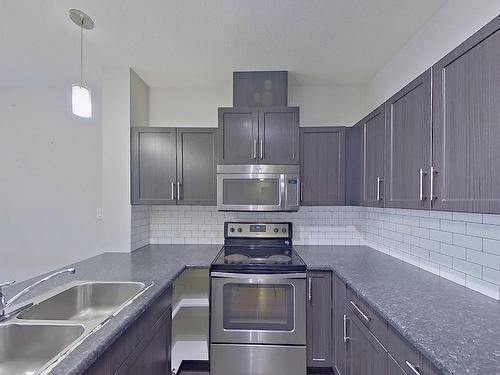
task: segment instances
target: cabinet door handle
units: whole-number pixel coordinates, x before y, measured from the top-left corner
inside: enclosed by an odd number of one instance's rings
[[[427,172],[423,171],[422,167],[419,171],[419,199],[420,201],[424,201],[427,197],[423,195],[423,178],[426,174],[427,176]]]
[[[380,186],[383,179],[379,177],[377,177],[377,182],[376,199],[377,201],[381,201],[382,200],[381,195],[381,191]]]
[[[260,139],[260,159],[263,159],[264,157],[264,144],[262,136]]]
[[[181,200],[181,183],[179,182],[177,182],[177,200]]]
[[[308,281],[308,301],[311,302],[312,300],[312,278],[309,278]]]
[[[431,202],[436,199],[437,199],[437,197],[434,193],[434,180],[435,174],[439,173],[436,171],[435,170],[433,166],[431,166],[430,171],[430,196]]]
[[[257,139],[254,139],[253,142],[253,159],[256,159],[257,157]]]
[[[350,338],[347,334],[347,323],[349,319],[345,313],[343,316],[343,339],[344,343],[347,343],[350,339]]]
[[[304,185],[302,182],[300,185],[300,202],[303,202],[303,195]]]
[[[364,320],[368,323],[370,322],[371,318],[364,313],[351,299],[350,303],[357,312],[361,315]]]
[[[171,183],[171,200],[175,200],[176,199],[175,196],[175,183],[173,180]]]
[[[420,370],[418,366],[413,366],[409,361],[405,361],[406,364],[415,375],[420,375],[420,371],[418,370]]]

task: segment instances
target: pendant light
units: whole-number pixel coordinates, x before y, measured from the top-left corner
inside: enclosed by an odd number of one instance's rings
[[[92,107],[91,90],[87,87],[83,85],[83,33],[84,29],[89,30],[93,29],[94,25],[94,22],[88,15],[81,11],[76,9],[69,9],[69,18],[80,28],[80,79],[79,83],[74,83],[72,86],[72,110],[73,114],[79,117],[88,118],[92,118]]]

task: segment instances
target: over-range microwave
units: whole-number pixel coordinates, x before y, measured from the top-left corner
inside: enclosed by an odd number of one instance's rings
[[[225,211],[298,211],[300,199],[300,165],[217,165],[217,204],[218,210]]]

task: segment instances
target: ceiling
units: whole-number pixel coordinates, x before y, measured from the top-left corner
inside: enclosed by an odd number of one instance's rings
[[[70,21],[67,13],[69,8],[78,8],[89,14],[96,23],[95,29],[84,34],[85,46],[85,81],[99,86],[101,66],[132,66],[150,86],[161,87],[220,86],[231,82],[231,72],[235,70],[289,70],[301,84],[317,84],[363,85],[368,82],[425,22],[444,4],[444,0],[162,0],[0,0],[0,85],[59,86],[79,79],[79,29]]]

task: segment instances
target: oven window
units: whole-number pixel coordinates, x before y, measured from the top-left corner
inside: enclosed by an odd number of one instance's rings
[[[279,189],[280,183],[279,179],[273,179],[270,178],[266,179],[224,179],[223,184],[223,203],[227,205],[279,205]]]
[[[292,331],[294,328],[294,315],[293,311],[294,303],[294,291],[292,285],[259,285],[234,283],[234,284],[224,284],[223,299],[224,303],[223,316],[223,323],[224,329],[243,330],[265,330]]]

